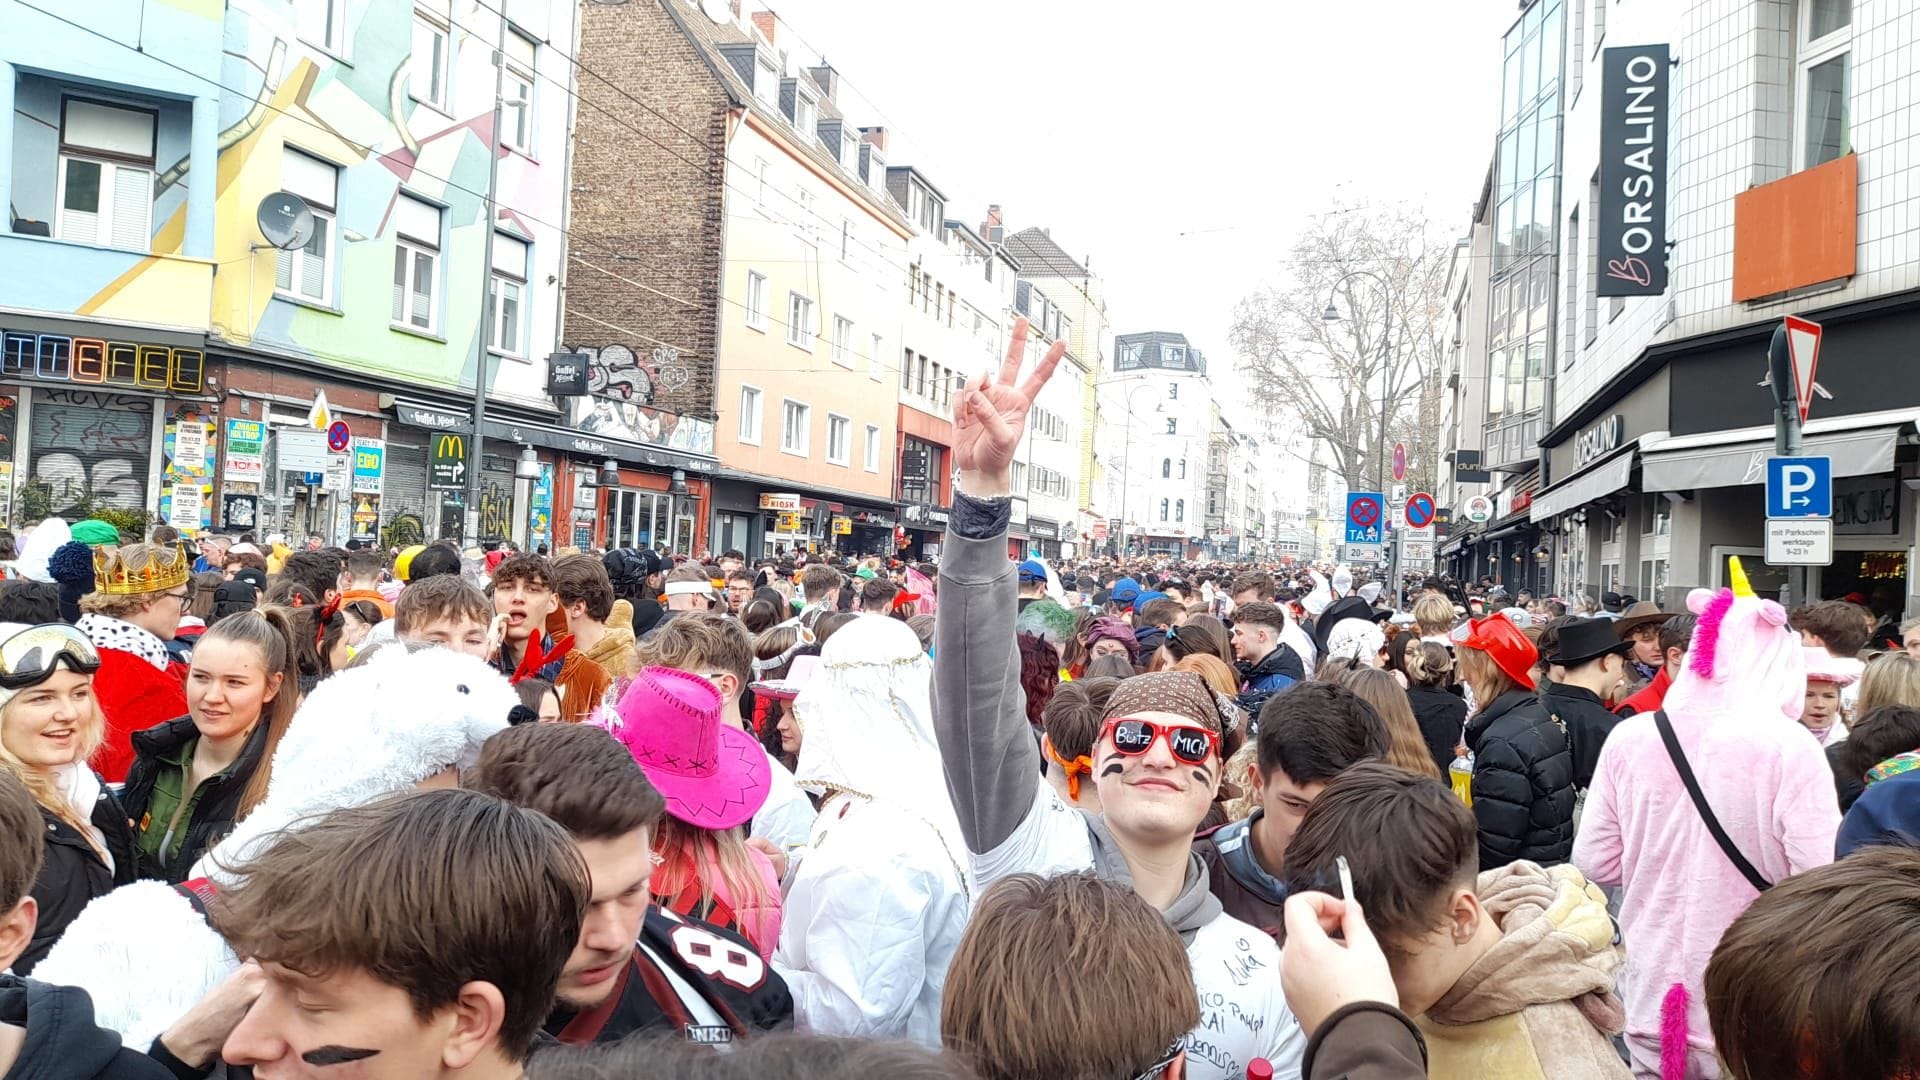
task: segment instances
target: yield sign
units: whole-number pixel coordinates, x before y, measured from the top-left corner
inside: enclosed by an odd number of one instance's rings
[[[1806,421],[1814,392],[1818,356],[1823,330],[1820,324],[1795,316],[1785,316],[1789,355],[1791,360],[1799,412],[1802,423]]]

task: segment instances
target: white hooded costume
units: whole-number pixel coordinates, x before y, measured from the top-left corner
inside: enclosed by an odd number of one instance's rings
[[[795,776],[801,787],[828,792],[812,836],[811,850],[792,873],[775,965],[789,985],[798,1029],[825,1034],[904,1038],[939,1048],[941,995],[946,971],[969,917],[972,891],[970,856],[949,800],[931,718],[931,661],[905,623],[883,615],[863,615],[836,631],[824,647],[818,668],[794,703],[803,734]]]
[[[506,728],[506,716],[519,699],[504,677],[478,659],[437,647],[416,652],[390,645],[366,655],[365,663],[328,677],[303,701],[275,753],[267,798],[193,868],[194,877],[207,876],[218,889],[235,882],[227,868],[258,852],[277,832],[302,820],[410,788],[452,767],[470,767],[487,737]],[[93,999],[96,1023],[121,1034],[125,1046],[141,1051],[239,965],[239,960],[180,891],[159,882],[137,882],[112,891],[89,904],[33,973],[36,980],[85,988]]]

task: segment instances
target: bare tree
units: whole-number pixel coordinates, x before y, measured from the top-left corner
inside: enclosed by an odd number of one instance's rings
[[[1349,490],[1378,490],[1390,481],[1390,449],[1397,440],[1408,445],[1408,483],[1417,489],[1431,484],[1439,450],[1439,369],[1444,355],[1449,317],[1446,289],[1451,244],[1425,217],[1407,209],[1331,211],[1314,219],[1297,240],[1284,265],[1284,282],[1257,290],[1239,301],[1229,339],[1256,404],[1279,426],[1324,443]],[[1323,317],[1330,302],[1341,316],[1333,322]]]

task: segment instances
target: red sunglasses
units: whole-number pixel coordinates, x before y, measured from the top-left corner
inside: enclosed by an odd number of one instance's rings
[[[1106,721],[1101,733],[1103,737],[1111,736],[1115,748],[1119,753],[1130,756],[1142,755],[1150,749],[1155,740],[1164,737],[1172,755],[1183,763],[1197,765],[1205,763],[1211,755],[1218,753],[1221,737],[1210,729],[1180,725],[1167,725],[1144,719],[1116,717]]]

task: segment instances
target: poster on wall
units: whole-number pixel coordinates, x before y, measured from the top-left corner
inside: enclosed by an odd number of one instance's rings
[[[168,524],[184,533],[197,531],[202,527],[203,493],[200,484],[194,481],[182,481],[170,485],[168,492],[169,505],[166,509],[166,519]]]
[[[247,531],[256,528],[258,519],[258,497],[250,494],[228,494],[222,496],[222,522],[227,530]]]
[[[225,478],[228,483],[265,483],[265,429],[262,422],[229,418],[226,422],[226,443]]]
[[[211,482],[213,471],[211,432],[207,423],[193,409],[182,409],[165,427],[162,447],[165,464],[158,508],[161,519],[184,533],[193,534],[211,527]]]
[[[357,493],[352,496],[352,505],[350,539],[354,541],[371,542],[377,540],[381,498],[379,494]]]
[[[361,438],[353,441],[352,491],[357,494],[379,495],[383,493],[385,442],[379,439]]]
[[[1667,156],[1669,97],[1669,47],[1662,45],[1604,48],[1602,61],[1601,150],[1596,227],[1598,277],[1595,290],[1600,297],[1657,296],[1667,289]]]
[[[551,464],[542,462],[538,477],[534,480],[531,496],[531,512],[529,534],[529,543],[537,551],[543,545],[550,544],[552,524],[554,469]]]

